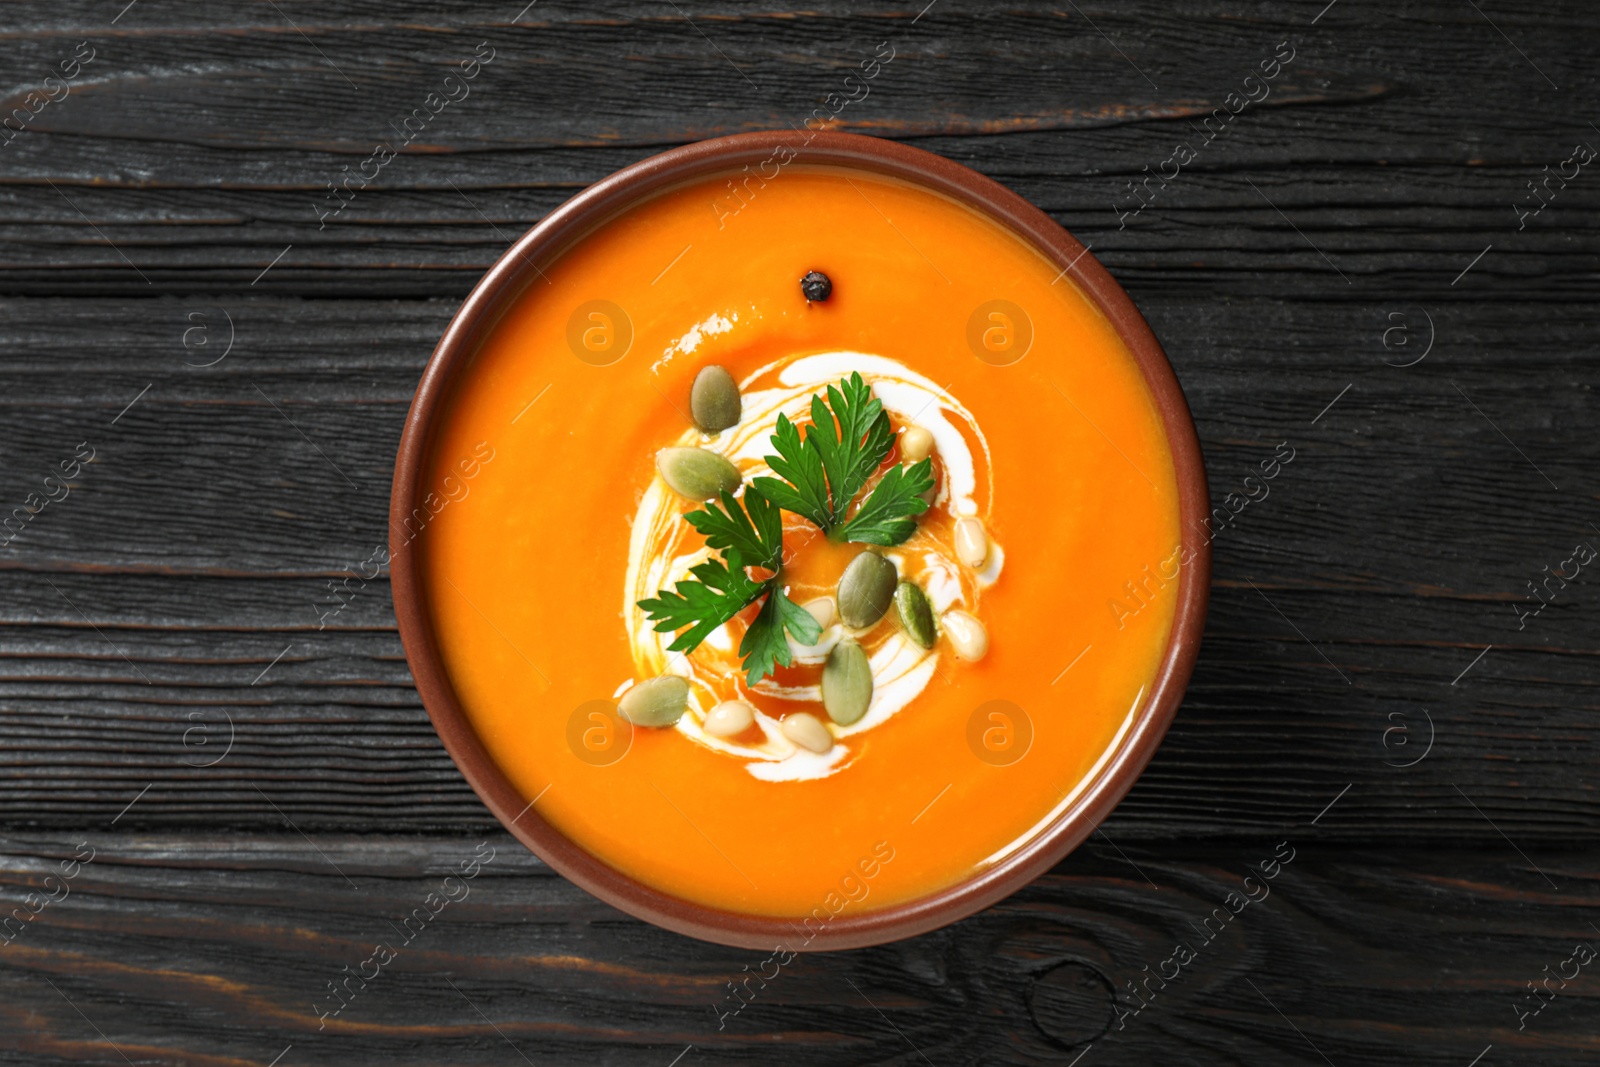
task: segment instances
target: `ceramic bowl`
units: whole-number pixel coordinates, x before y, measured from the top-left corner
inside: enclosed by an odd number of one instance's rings
[[[1052,867],[1083,841],[1120,801],[1150,760],[1180,705],[1200,644],[1210,579],[1210,554],[1203,523],[1210,506],[1202,456],[1185,398],[1161,346],[1129,297],[1080,242],[1017,194],[964,166],[905,144],[852,134],[785,132],[741,134],[684,146],[636,163],[594,184],[549,214],[499,259],[474,289],[446,330],[423,374],[400,443],[392,487],[391,529],[401,529],[427,490],[421,485],[435,428],[444,416],[454,380],[467,371],[479,346],[507,307],[522,296],[539,264],[621,210],[679,183],[760,163],[782,145],[794,149],[798,162],[860,169],[918,184],[982,212],[1030,243],[1064,272],[1112,323],[1142,372],[1165,428],[1176,472],[1181,537],[1192,558],[1177,581],[1175,618],[1158,670],[1130,729],[1071,806],[1002,861],[924,898],[876,910],[839,914],[807,948],[840,949],[882,943],[926,932],[972,914],[1006,897]],[[391,561],[392,588],[401,635],[417,689],[446,748],[485,804],[517,839],[572,882],[630,915],[706,941],[766,950],[792,939],[795,921],[722,911],[670,896],[597,860],[543,819],[496,766],[465,715],[446,672],[425,603],[417,552],[400,550]]]

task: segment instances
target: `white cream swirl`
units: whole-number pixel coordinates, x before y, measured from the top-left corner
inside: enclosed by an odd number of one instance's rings
[[[691,577],[688,570],[713,555],[683,517],[685,504],[657,477],[645,491],[633,520],[622,610],[638,678],[674,673],[691,681],[690,710],[674,727],[688,739],[747,762],[749,773],[770,782],[824,777],[846,766],[852,749],[846,740],[882,724],[912,702],[938,671],[939,650],[923,650],[896,630],[869,651],[874,690],[866,716],[846,728],[829,724],[837,743],[823,755],[799,749],[780,732],[779,719],[757,708],[755,718],[762,740],[744,742],[711,737],[700,727],[706,712],[721,700],[745,695],[733,627],[719,627],[690,655],[667,650],[675,635],[656,631],[636,603]],[[983,516],[989,488],[978,483],[990,468],[989,446],[973,416],[948,390],[894,359],[859,352],[835,351],[808,355],[763,366],[741,382],[742,418],[735,428],[710,438],[691,428],[670,444],[701,447],[728,457],[747,480],[772,473],[766,463],[779,414],[807,422],[811,397],[855,371],[861,373],[885,408],[901,422],[917,424],[933,434],[942,472],[933,506],[956,516]],[[922,584],[936,614],[958,605],[973,611],[979,591],[998,579],[1005,554],[991,540],[989,560],[981,573],[964,572],[945,547],[911,542],[886,552],[901,574]],[[785,686],[767,677],[750,691],[765,699],[820,705],[819,685]],[[797,663],[820,663],[843,630],[836,625],[812,648],[793,648]]]

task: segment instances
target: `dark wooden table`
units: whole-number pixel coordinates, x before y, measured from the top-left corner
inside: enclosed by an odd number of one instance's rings
[[[7,126],[0,149],[0,569],[0,897],[14,916],[0,944],[0,1063],[243,1065],[1151,1064],[1579,1064],[1600,1053],[1599,870],[1600,565],[1580,561],[1600,545],[1595,398],[1599,170],[1577,161],[1600,146],[1599,13],[1581,2],[1481,0],[986,4],[970,0],[815,4],[803,11],[703,2],[408,4],[34,2],[3,7]],[[659,149],[716,134],[801,124],[821,106],[840,128],[911,140],[1006,182],[1091,245],[1151,319],[1189,393],[1219,507],[1282,441],[1297,458],[1219,533],[1209,628],[1190,694],[1154,763],[1101,833],[1031,888],[959,925],[898,945],[794,960],[731,1015],[731,990],[767,957],[691,941],[629,919],[578,891],[503,835],[440,747],[410,682],[384,579],[346,582],[384,541],[392,455],[419,371],[457,303],[513,238],[585,184]],[[484,41],[493,54],[470,87],[333,219],[328,191]],[[472,889],[330,1019],[331,993],[461,859],[494,849]],[[1204,922],[1274,853],[1294,858],[1219,934]],[[843,80],[884,41],[895,55],[862,97]]]

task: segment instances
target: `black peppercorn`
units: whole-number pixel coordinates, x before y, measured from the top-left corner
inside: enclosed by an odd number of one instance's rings
[[[801,278],[800,283],[802,293],[808,302],[822,302],[829,299],[832,289],[832,283],[827,275],[819,271],[810,271]]]

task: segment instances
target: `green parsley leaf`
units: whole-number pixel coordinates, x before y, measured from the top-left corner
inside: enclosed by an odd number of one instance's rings
[[[713,631],[730,620],[741,610],[756,599],[772,585],[771,581],[756,581],[745,572],[743,558],[737,550],[728,550],[726,560],[710,559],[690,569],[695,580],[679,582],[673,592],[663,591],[655,598],[638,601],[638,605],[654,623],[657,631],[672,631],[687,627],[668,648],[673,651],[691,652]]]
[[[857,512],[841,528],[842,540],[884,546],[897,545],[909,538],[918,526],[912,517],[925,511],[928,506],[921,495],[933,487],[930,459],[925,458],[910,467],[897,466],[889,469]]]
[[[767,498],[781,507],[805,518],[825,530],[831,525],[832,517],[822,457],[816,439],[809,435],[803,442],[799,431],[787,417],[780,412],[771,442],[779,454],[765,457],[768,465],[781,478],[759,477],[753,483]]]
[[[705,536],[709,547],[720,550],[734,549],[754,565],[776,570],[782,555],[782,520],[779,508],[769,501],[755,485],[744,488],[743,509],[732,494],[725,490],[721,492],[721,510],[714,501],[701,510],[689,512],[685,517],[694,528]]]
[[[779,455],[766,457],[766,462],[780,478],[758,478],[754,482],[772,502],[805,518],[831,534],[843,523],[851,503],[893,447],[893,431],[887,412],[858,372],[826,389],[827,403],[821,395],[813,395],[810,405],[811,422],[803,438],[786,416],[780,415],[772,442]]]
[[[743,655],[748,685],[754,686],[764,677],[773,674],[777,665],[788,666],[791,662],[791,650],[784,635],[786,629],[798,644],[811,645],[821,639],[821,628],[811,614],[788,598],[775,582],[761,610],[751,624],[741,642],[739,652]]]
[[[888,414],[857,371],[837,386],[830,385],[827,390],[828,404],[832,409],[831,415],[819,396],[813,396],[811,403],[812,425],[806,435],[808,444],[815,439],[827,475],[830,492],[830,526],[842,521],[851,502],[893,447],[893,433]]]

